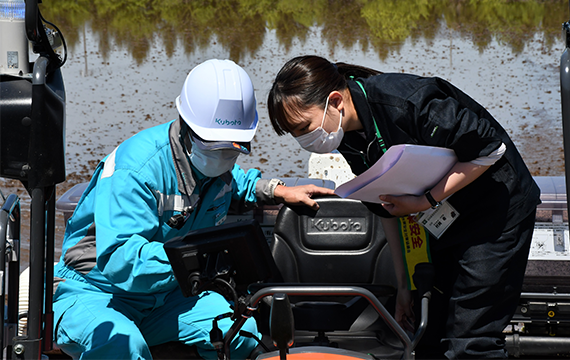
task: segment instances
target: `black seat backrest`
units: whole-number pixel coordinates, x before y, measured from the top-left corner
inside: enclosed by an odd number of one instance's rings
[[[270,247],[276,263],[285,282],[304,283],[320,283],[383,284],[396,286],[392,262],[380,218],[372,213],[360,201],[330,197],[317,199],[320,208],[317,212],[305,206],[297,207],[283,207],[280,211],[274,227],[274,236]]]

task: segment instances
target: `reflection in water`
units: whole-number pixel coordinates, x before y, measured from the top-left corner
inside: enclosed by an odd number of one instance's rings
[[[353,62],[377,68],[383,71],[401,71],[446,78],[484,104],[516,138],[525,153],[533,155],[546,150],[560,158],[557,146],[537,146],[524,130],[540,127],[551,131],[559,119],[557,89],[550,78],[556,75],[560,29],[567,16],[567,1],[378,0],[339,1],[307,0],[258,1],[254,0],[208,1],[171,0],[167,2],[125,1],[52,0],[41,8],[44,16],[59,26],[66,37],[72,58],[63,70],[69,99],[67,108],[68,180],[85,181],[98,161],[124,139],[138,131],[176,116],[172,100],[180,89],[182,77],[196,64],[210,57],[230,58],[246,68],[255,84],[261,121],[265,120],[264,102],[267,88],[282,64],[293,56],[314,52],[336,61]],[[256,138],[260,157],[250,156],[242,160],[249,167],[256,167],[273,176],[302,176],[307,154],[294,147],[291,156],[302,163],[295,165],[265,153],[264,142],[276,143],[270,130],[261,127]],[[527,158],[536,176],[560,173],[560,165]],[[290,139],[280,138],[278,142],[288,147]],[[78,57],[82,60],[83,68],[76,73]],[[555,132],[543,136],[548,139],[557,138]]]
[[[83,54],[84,62],[85,68],[84,66],[83,76],[87,77],[88,75],[89,77],[88,58],[87,48],[86,33],[86,24],[83,24],[83,28],[82,26],[83,31],[82,36],[83,34]]]
[[[157,34],[168,56],[173,55],[179,40],[187,54],[209,47],[212,40],[218,42],[229,52],[230,58],[237,62],[247,54],[255,54],[263,45],[266,29],[275,30],[279,44],[288,50],[296,39],[304,43],[311,35],[311,26],[320,26],[332,53],[337,46],[350,47],[358,43],[362,50],[372,47],[382,60],[389,52],[399,50],[406,38],[433,40],[442,26],[452,29],[462,37],[470,39],[482,52],[494,39],[508,45],[516,53],[523,52],[526,43],[537,33],[542,33],[550,45],[559,37],[561,24],[566,20],[568,1],[514,1],[498,0],[478,1],[456,0],[367,0],[358,1],[298,0],[260,1],[254,0],[200,1],[173,0],[166,2],[149,2],[141,0],[116,1],[112,0],[53,0],[41,8],[44,16],[60,26],[72,48],[80,39],[79,33],[86,23],[90,24],[98,38],[98,47],[105,59],[113,44],[123,47],[140,63],[146,59]]]
[[[252,155],[240,157],[238,161],[245,169],[257,167],[268,177],[306,176],[309,156],[290,136],[276,137],[268,122],[265,101],[271,82],[282,65],[292,57],[304,54],[320,54],[332,60],[361,64],[387,72],[406,72],[446,78],[483,104],[501,123],[513,138],[534,175],[563,175],[558,64],[564,43],[560,37],[562,23],[569,19],[568,1],[521,1],[363,0],[199,1],[178,0],[160,1],[124,0],[47,0],[40,5],[43,16],[60,28],[68,43],[70,55],[62,70],[66,88],[66,159],[67,181],[58,186],[58,197],[75,184],[88,180],[97,163],[124,139],[141,130],[176,118],[174,100],[180,91],[185,76],[191,68],[209,58],[230,58],[244,67],[253,80],[257,98],[260,126],[252,145]],[[27,213],[29,198],[15,181],[0,179],[0,186],[5,194],[16,191],[23,197],[23,225],[29,224]],[[60,242],[64,231],[60,212],[58,215],[57,238]],[[29,231],[24,227],[22,235],[24,254]]]

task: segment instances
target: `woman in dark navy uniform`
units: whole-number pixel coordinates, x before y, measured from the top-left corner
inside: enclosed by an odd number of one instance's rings
[[[430,240],[431,259],[436,269],[435,288],[428,331],[417,351],[418,358],[507,358],[503,331],[516,309],[521,290],[534,224],[536,207],[540,202],[540,191],[507,133],[485,108],[445,80],[398,73],[386,74],[361,66],[330,62],[318,56],[301,56],[288,61],[277,75],[268,97],[269,116],[275,131],[280,135],[291,133],[306,150],[323,154],[337,149],[348,162],[354,174],[359,175],[377,161],[389,147],[399,144],[426,145],[453,149],[459,161],[440,182],[421,196],[401,196],[379,195],[384,204],[369,204],[370,208],[381,217],[392,251],[398,282],[398,291],[395,314],[396,320],[405,328],[411,331],[414,318],[412,294],[408,288],[398,235],[396,218],[438,207],[444,200],[460,215],[439,238]]]

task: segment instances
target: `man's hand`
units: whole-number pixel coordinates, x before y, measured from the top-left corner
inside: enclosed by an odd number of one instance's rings
[[[277,203],[284,203],[290,205],[305,205],[310,207],[315,210],[319,209],[318,203],[312,199],[313,196],[324,195],[334,195],[334,190],[317,186],[310,184],[312,185],[306,185],[290,187],[279,185],[274,189],[274,198]]]

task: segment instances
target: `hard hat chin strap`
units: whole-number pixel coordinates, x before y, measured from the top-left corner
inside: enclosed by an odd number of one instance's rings
[[[190,138],[191,130],[188,125],[182,118],[180,115],[178,120],[180,123],[180,138],[183,146],[187,154],[189,154],[192,148],[192,143]]]

